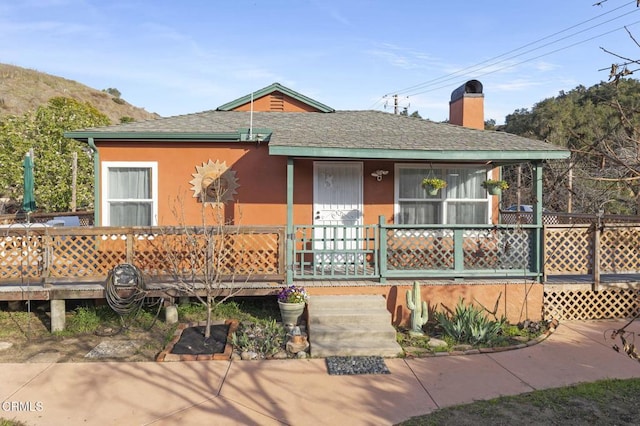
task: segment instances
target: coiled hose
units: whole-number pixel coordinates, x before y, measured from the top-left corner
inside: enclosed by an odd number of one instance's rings
[[[141,308],[147,293],[145,286],[144,280],[140,271],[137,267],[131,264],[126,263],[118,265],[109,273],[105,286],[105,297],[107,302],[112,309],[121,316],[128,316],[138,312]],[[126,294],[122,297],[120,293]]]

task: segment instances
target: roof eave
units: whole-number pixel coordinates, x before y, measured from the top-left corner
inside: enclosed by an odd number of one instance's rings
[[[569,151],[561,150],[550,150],[532,151],[528,150],[502,151],[482,150],[464,151],[442,150],[407,150],[360,148],[299,147],[278,146],[271,145],[269,149],[269,154],[286,156],[299,157],[352,158],[369,159],[422,160],[452,161],[463,162],[481,162],[488,161],[495,162],[557,160],[569,158]]]
[[[64,132],[64,137],[78,140],[85,141],[92,137],[95,140],[175,140],[212,141],[241,141],[241,132],[235,132],[205,133],[174,132],[170,133],[166,132],[103,132],[81,131]]]

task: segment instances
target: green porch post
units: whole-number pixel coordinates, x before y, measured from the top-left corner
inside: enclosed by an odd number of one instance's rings
[[[101,226],[100,219],[100,164],[99,153],[94,141],[94,137],[89,137],[87,140],[89,146],[93,153],[94,184],[94,226]]]
[[[534,188],[534,210],[533,214],[534,224],[536,225],[533,243],[533,259],[532,259],[534,271],[540,274],[542,274],[543,264],[542,266],[543,236],[543,220],[542,216],[543,210],[542,202],[543,198],[543,181],[542,177],[543,173],[543,166],[541,162],[536,162],[533,164]],[[539,274],[538,281],[542,277]]]
[[[386,223],[386,219],[384,215],[380,215],[379,220],[377,232],[379,233],[379,249],[378,253],[379,259],[378,258],[379,263],[380,283],[386,283],[387,281],[387,231],[385,227]]]
[[[293,284],[294,264],[294,222],[293,213],[294,177],[294,161],[292,157],[287,157],[287,192],[286,196],[287,204],[286,242],[285,267],[286,269],[285,274],[286,284]]]

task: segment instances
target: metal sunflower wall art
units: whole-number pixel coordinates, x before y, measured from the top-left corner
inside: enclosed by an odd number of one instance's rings
[[[235,171],[231,170],[226,164],[226,162],[214,161],[210,160],[202,164],[202,166],[196,166],[196,173],[192,173],[193,179],[189,182],[192,186],[191,189],[194,193],[193,197],[198,199],[206,205],[216,206],[221,203],[232,201],[237,193],[236,189],[240,186]]]

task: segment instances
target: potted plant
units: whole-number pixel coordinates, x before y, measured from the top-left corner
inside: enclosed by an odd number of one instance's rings
[[[510,188],[507,182],[503,180],[498,180],[488,179],[483,182],[482,185],[491,195],[500,195],[501,191]]]
[[[438,191],[446,187],[447,185],[446,181],[439,178],[434,177],[430,178],[423,178],[422,184],[423,188],[427,191],[429,195],[437,195]]]
[[[281,289],[278,295],[278,302],[280,309],[283,324],[295,326],[299,324],[307,302],[309,297],[304,287],[291,285]]]

